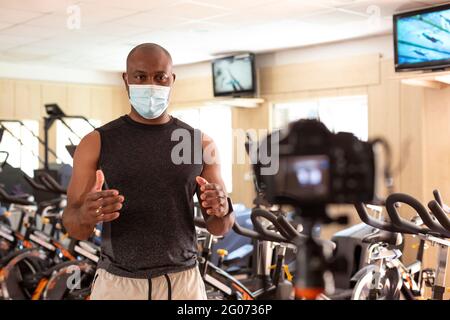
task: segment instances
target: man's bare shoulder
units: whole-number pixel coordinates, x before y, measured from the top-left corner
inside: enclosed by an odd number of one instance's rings
[[[94,157],[98,157],[100,151],[101,143],[101,138],[100,133],[96,130],[95,130],[83,137],[77,147],[74,156],[74,163],[81,159]]]

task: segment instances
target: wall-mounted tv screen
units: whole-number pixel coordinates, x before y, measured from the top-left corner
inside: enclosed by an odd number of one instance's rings
[[[440,6],[394,15],[394,38],[396,71],[426,69],[442,69],[450,66],[450,4]]]
[[[214,96],[241,96],[253,94],[256,90],[255,78],[254,55],[252,54],[244,54],[217,59],[212,62]]]

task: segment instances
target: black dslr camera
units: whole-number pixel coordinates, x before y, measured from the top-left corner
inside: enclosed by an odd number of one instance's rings
[[[373,147],[372,143],[361,141],[351,133],[341,132],[336,134],[329,131],[324,124],[316,120],[300,120],[290,124],[288,131],[278,131],[269,135],[262,142],[257,150],[258,158],[253,167],[257,183],[269,203],[309,206],[331,204],[338,204],[373,201],[375,190],[375,164]]]
[[[313,235],[313,227],[318,224],[340,223],[344,225],[347,221],[346,216],[331,218],[326,210],[329,204],[352,204],[360,202],[366,203],[371,202],[376,198],[376,171],[374,145],[379,142],[383,143],[389,156],[387,143],[381,139],[370,142],[363,142],[350,133],[341,132],[336,134],[329,131],[324,124],[315,120],[300,120],[290,124],[286,131],[276,131],[266,137],[257,147],[252,147],[249,153],[252,160],[258,194],[270,204],[291,205],[295,208],[295,217],[299,219],[303,227],[303,232],[306,238],[297,238],[297,267],[295,279],[296,299],[315,299],[324,292],[330,279],[324,276],[327,272],[339,272],[346,269],[346,261],[334,260],[329,253],[325,254],[322,245]],[[386,166],[385,177],[389,176],[390,169]]]

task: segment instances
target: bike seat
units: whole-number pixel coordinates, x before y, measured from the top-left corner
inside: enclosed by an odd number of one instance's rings
[[[378,231],[367,236],[362,240],[365,243],[377,243],[381,242],[386,243],[393,246],[397,246],[401,244],[403,240],[403,239],[400,233],[391,232],[380,230],[378,230]]]

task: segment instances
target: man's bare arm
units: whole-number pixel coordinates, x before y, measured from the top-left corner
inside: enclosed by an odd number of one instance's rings
[[[72,176],[67,191],[67,206],[63,213],[63,224],[71,237],[82,240],[88,239],[92,233],[96,224],[103,221],[104,222],[113,220],[119,217],[119,210],[121,209],[124,199],[117,190],[102,190],[104,179],[103,173],[97,169],[100,151],[100,136],[98,132],[94,131],[83,138],[78,146],[74,155]]]
[[[235,219],[234,213],[228,214],[229,210],[227,198],[227,193],[225,185],[221,175],[218,150],[213,140],[206,135],[203,135],[204,167],[201,177],[197,177],[197,182],[200,186],[199,202],[200,202],[202,212],[209,232],[214,235],[223,235],[230,231],[234,223]]]

